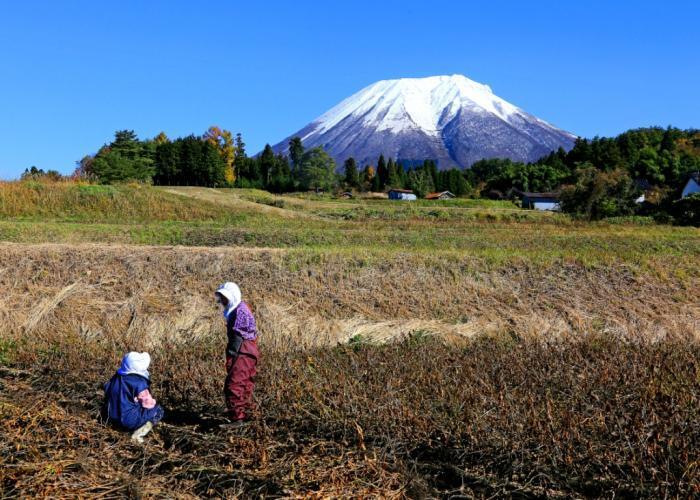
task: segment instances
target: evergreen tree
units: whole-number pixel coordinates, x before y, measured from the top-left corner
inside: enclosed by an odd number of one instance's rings
[[[438,172],[438,182],[435,187],[437,192],[441,192],[447,190],[452,191],[450,188],[450,174],[452,169],[448,170]]]
[[[130,130],[116,131],[114,141],[107,146],[100,149],[92,164],[92,171],[102,183],[108,183],[131,180],[150,182],[155,172],[152,147],[139,141],[135,133]]]
[[[161,142],[156,148],[155,161],[155,166],[154,183],[158,185],[177,185],[181,175],[179,158],[180,154],[180,142]]]
[[[570,168],[575,168],[577,164],[582,162],[589,161],[591,157],[591,150],[590,145],[587,139],[581,138],[580,137],[575,140],[574,146],[567,156],[567,163]]]
[[[375,190],[378,192],[384,190],[387,184],[388,180],[388,171],[385,159],[382,153],[378,159],[377,168],[377,181],[375,185],[378,189]]]
[[[199,180],[199,185],[214,187],[230,186],[230,169],[226,161],[220,154],[219,148],[206,141],[202,141],[201,151],[202,173]]]
[[[238,161],[239,159],[243,159],[247,158],[245,147],[246,146],[242,138],[241,133],[237,133],[236,136],[234,148],[235,148],[234,162]]]
[[[344,163],[344,180],[346,185],[351,188],[360,188],[359,175],[356,162],[354,158],[350,157]]]
[[[403,183],[401,177],[398,170],[401,167],[390,158],[387,165],[388,175],[387,185],[391,188],[403,188]]]
[[[289,155],[292,165],[292,171],[294,175],[298,175],[300,171],[301,162],[304,154],[304,147],[302,143],[301,138],[295,137],[290,140],[289,145]]]
[[[397,168],[400,180],[400,183],[402,188],[406,188],[408,181],[408,173],[406,169],[401,163],[397,162]]]
[[[262,177],[263,183],[266,187],[270,184],[270,180],[274,170],[275,166],[276,160],[274,152],[269,144],[266,144],[259,158],[260,172]]]
[[[378,171],[375,171],[371,181],[371,191],[374,192],[378,192],[376,193],[382,192],[383,189],[380,176],[378,175]]]
[[[445,176],[444,187],[438,188],[438,191],[448,190],[458,197],[463,196],[468,192],[469,188],[467,181],[460,170],[456,169],[451,169],[444,172]]]
[[[273,192],[279,193],[289,191],[293,189],[293,181],[291,177],[291,171],[288,158],[282,154],[278,154],[274,159],[274,163],[270,177],[270,181],[267,186],[267,189]]]
[[[121,130],[116,132],[115,133],[115,139],[110,145],[111,150],[119,153],[124,159],[133,160],[139,157],[141,147],[137,136],[133,130]]]
[[[188,185],[217,187],[229,185],[226,176],[227,166],[220,154],[218,148],[205,139],[191,135],[184,138],[179,138],[174,141],[160,144],[156,147],[154,155],[155,159],[155,172],[153,177],[154,183],[162,185]]]
[[[437,165],[435,161],[429,159],[424,162],[424,167],[427,171],[431,178],[432,184],[434,189],[437,187],[439,180]]]
[[[246,146],[240,133],[237,133],[234,145],[235,150],[234,157],[234,166],[236,173],[236,178],[235,185],[239,187],[262,187],[259,171],[257,158],[248,158],[246,151]]]

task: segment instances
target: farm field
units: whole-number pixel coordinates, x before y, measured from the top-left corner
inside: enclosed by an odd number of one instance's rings
[[[316,195],[277,196],[256,190],[24,183],[0,183],[0,369],[0,496],[192,497],[196,496],[439,497],[686,497],[700,494],[700,229],[657,225],[643,219],[585,223],[561,215],[520,210],[507,202],[468,200],[413,204],[365,199],[339,200]],[[239,283],[259,322],[262,359],[256,392],[257,415],[244,431],[219,430],[222,409],[224,325],[211,297],[215,286],[228,279]],[[141,447],[97,421],[101,388],[127,350],[147,350],[152,354],[153,393],[169,414]]]

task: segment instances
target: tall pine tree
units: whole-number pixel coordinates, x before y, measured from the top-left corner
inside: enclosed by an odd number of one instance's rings
[[[399,165],[391,158],[390,158],[387,165],[388,176],[387,183],[388,188],[402,188],[403,184],[400,175],[398,171]]]
[[[259,158],[260,171],[262,178],[263,183],[266,187],[270,184],[270,180],[274,172],[275,165],[276,161],[274,152],[269,144],[266,144],[262,153]]]
[[[301,163],[304,153],[304,147],[302,143],[301,138],[295,137],[290,140],[289,145],[289,155],[292,165],[292,172],[295,177],[300,177],[300,169]]]
[[[344,163],[344,172],[345,176],[344,180],[346,185],[351,188],[359,188],[359,175],[356,162],[354,158],[350,156]]]
[[[375,191],[382,191],[386,187],[388,179],[388,171],[385,159],[383,154],[380,154],[377,165],[377,175],[378,183],[374,184],[379,188]]]

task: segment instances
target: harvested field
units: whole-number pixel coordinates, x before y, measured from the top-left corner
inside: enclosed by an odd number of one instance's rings
[[[223,496],[448,496],[452,495],[591,496],[683,496],[699,491],[700,373],[698,278],[645,275],[625,266],[603,269],[572,265],[492,268],[469,256],[440,263],[407,255],[375,261],[356,260],[341,254],[311,254],[291,250],[269,249],[3,244],[0,248],[0,285],[9,292],[0,299],[2,342],[2,478],[2,495]],[[232,275],[241,283],[258,316],[264,358],[257,392],[258,416],[252,427],[238,433],[216,429],[221,403],[223,324],[210,299],[213,286]],[[124,351],[146,349],[153,355],[154,393],[171,414],[143,449],[129,444],[128,438],[98,423],[99,385],[110,377]]]
[[[401,205],[381,200],[340,201],[310,195],[281,197],[258,191],[0,183],[0,313],[0,497],[359,497],[512,497],[530,498],[611,497],[684,498],[700,494],[700,267],[700,231],[634,222],[586,224],[561,216],[515,210],[498,201],[458,200],[442,204]],[[226,280],[238,281],[259,322],[261,355],[254,423],[239,431],[221,430],[224,326],[211,295],[215,286]],[[142,447],[98,421],[102,384],[111,376],[123,354],[131,349],[151,352],[153,392],[168,414]]]

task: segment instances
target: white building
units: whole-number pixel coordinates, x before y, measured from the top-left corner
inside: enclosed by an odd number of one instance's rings
[[[399,189],[392,189],[388,191],[388,198],[394,200],[414,201],[418,199],[415,194],[411,190]]]
[[[536,193],[524,192],[521,194],[522,198],[522,208],[539,210],[550,211],[560,211],[559,193]]]
[[[700,172],[695,172],[689,176],[688,180],[682,192],[681,198],[684,198],[692,194],[696,193],[700,193]]]

